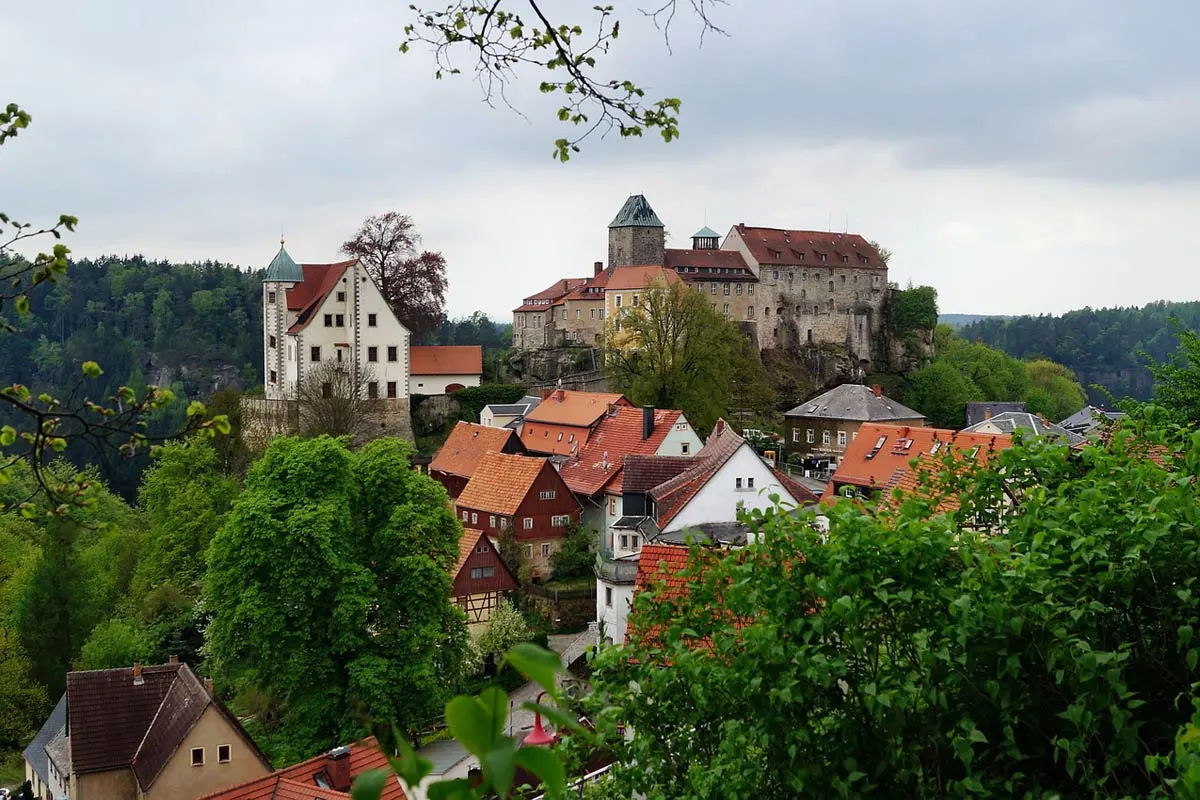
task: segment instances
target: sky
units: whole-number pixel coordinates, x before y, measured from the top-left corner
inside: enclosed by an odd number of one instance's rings
[[[77,257],[134,253],[175,262],[215,260],[254,269],[270,262],[282,233],[298,262],[332,261],[366,215],[395,210],[412,216],[428,248],[442,252],[448,261],[448,311],[453,317],[481,310],[503,322],[519,301],[563,276],[585,276],[607,253],[607,225],[629,194],[644,193],[667,227],[670,246],[688,247],[690,233],[706,224],[724,234],[734,224],[857,232],[892,249],[891,280],[936,286],[943,312],[993,314],[1058,313],[1075,308],[1200,299],[1200,237],[1186,233],[1200,216],[1200,62],[1193,56],[1200,6],[1187,0],[966,3],[954,0],[731,0],[711,12],[724,34],[701,35],[688,0],[682,0],[668,42],[636,4],[614,0],[623,33],[598,66],[601,78],[629,78],[653,95],[682,98],[681,138],[591,139],[567,165],[552,160],[553,140],[573,132],[554,119],[557,102],[538,93],[539,71],[520,72],[506,94],[513,108],[487,105],[465,52],[456,60],[464,74],[435,81],[433,56],[420,46],[404,56],[397,49],[413,16],[407,0],[210,0],[204,3],[66,0],[11,4],[0,18],[6,57],[0,102],[17,102],[33,115],[32,127],[0,149],[0,211],[37,223],[70,212],[82,221],[66,242]],[[592,1],[548,0],[541,5],[565,22],[593,25]]]

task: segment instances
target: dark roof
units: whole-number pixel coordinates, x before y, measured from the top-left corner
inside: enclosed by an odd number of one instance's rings
[[[303,282],[304,276],[301,267],[294,261],[286,251],[281,240],[281,247],[264,272],[263,282]]]
[[[1059,423],[1061,427],[1078,434],[1086,435],[1106,421],[1118,420],[1124,418],[1124,413],[1107,410],[1089,405]]]
[[[966,426],[971,426],[983,421],[988,417],[1007,412],[1026,412],[1027,408],[1024,402],[976,402],[967,402],[966,409]]]
[[[922,414],[882,394],[877,395],[871,387],[852,384],[842,384],[785,412],[785,417],[811,418],[868,422],[879,422],[925,420]]]
[[[858,234],[779,229],[749,226],[740,223],[734,227],[761,268],[774,265],[787,266],[829,267],[840,265],[881,270],[888,268],[875,247]]]
[[[656,523],[652,518],[644,516],[621,516],[612,526],[613,530],[629,530],[636,531],[641,534],[647,540],[653,540],[658,537],[660,530]]]
[[[980,433],[987,433],[986,427],[993,426],[1005,435],[1014,433],[1019,429],[1045,438],[1063,440],[1066,444],[1073,445],[1083,442],[1085,437],[1056,424],[1047,421],[1035,414],[1024,412],[1004,412],[964,429],[963,432]]]
[[[623,492],[646,493],[698,464],[697,456],[670,456],[626,455],[624,461]]]
[[[486,407],[495,415],[508,416],[525,415],[531,407],[527,405],[514,404],[491,404]]]
[[[646,198],[641,193],[629,197],[609,226],[610,228],[631,227],[650,227],[665,228],[664,224],[658,217],[649,204]]]
[[[688,527],[682,530],[662,534],[656,539],[656,543],[686,545],[691,540],[701,544],[717,544],[725,546],[745,546],[748,540],[748,526],[744,523],[736,522],[722,522],[704,523]]]
[[[66,726],[66,694],[64,693],[35,737],[25,749],[23,754],[24,758],[30,765],[45,785],[49,783],[47,760],[47,747]]]
[[[96,772],[131,767],[143,792],[150,787],[206,709],[211,706],[223,716],[268,769],[270,763],[239,723],[205,688],[186,665],[168,664],[143,667],[141,683],[135,683],[134,670],[127,668],[67,673],[66,714],[71,746],[71,770],[79,773]]]

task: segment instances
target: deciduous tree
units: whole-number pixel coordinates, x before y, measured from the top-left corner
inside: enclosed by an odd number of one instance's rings
[[[390,211],[367,217],[354,237],[343,244],[342,252],[359,260],[373,279],[391,308],[415,339],[419,340],[436,330],[445,320],[445,294],[448,286],[445,257],[439,252],[420,250],[421,238],[410,216]]]
[[[1043,359],[1026,362],[1025,368],[1028,384],[1025,401],[1029,411],[1044,415],[1054,422],[1060,421],[1080,410],[1086,403],[1086,393],[1073,372],[1065,366]]]
[[[1155,403],[1181,424],[1200,425],[1200,334],[1184,327],[1175,319],[1172,323],[1179,340],[1179,348],[1166,360],[1160,363],[1151,362],[1151,369],[1155,382]]]
[[[307,372],[297,391],[302,431],[306,436],[328,435],[335,437],[346,436],[353,440],[361,439],[365,434],[377,432],[386,410],[380,397],[374,371],[368,366],[360,366],[357,374],[344,362],[326,361]],[[371,396],[371,384],[375,384],[375,397]]]

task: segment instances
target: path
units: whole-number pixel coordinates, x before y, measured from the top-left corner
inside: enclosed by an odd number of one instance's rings
[[[506,730],[508,734],[522,738],[534,729],[535,713],[518,708],[524,703],[534,701],[542,689],[536,683],[530,682],[512,692],[510,696],[510,711],[509,722]],[[595,632],[588,630],[574,634],[557,634],[549,636],[549,648],[563,656],[564,667],[584,652],[586,648],[595,642]]]

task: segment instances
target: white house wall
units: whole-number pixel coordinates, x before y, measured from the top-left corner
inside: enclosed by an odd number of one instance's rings
[[[597,619],[601,629],[602,641],[620,645],[624,643],[627,631],[627,619],[632,602],[635,584],[618,584],[610,583],[597,578]],[[606,589],[612,589],[612,605],[608,606]]]
[[[480,385],[480,375],[411,375],[409,382],[409,393],[415,395],[433,395],[446,394],[449,386],[455,384],[465,387],[475,387]]]
[[[770,469],[748,444],[743,443],[739,448],[667,525],[664,532],[678,531],[698,524],[736,521],[739,501],[747,510],[771,508],[770,494],[778,494],[781,503],[795,505],[795,500],[779,483]],[[747,488],[747,478],[754,478],[754,489]],[[736,480],[742,478],[742,489],[736,489]]]
[[[703,444],[699,437],[685,417],[681,414],[655,452],[656,456],[679,456],[683,455],[694,456],[701,448]],[[687,444],[687,452],[684,452],[683,444]]]

